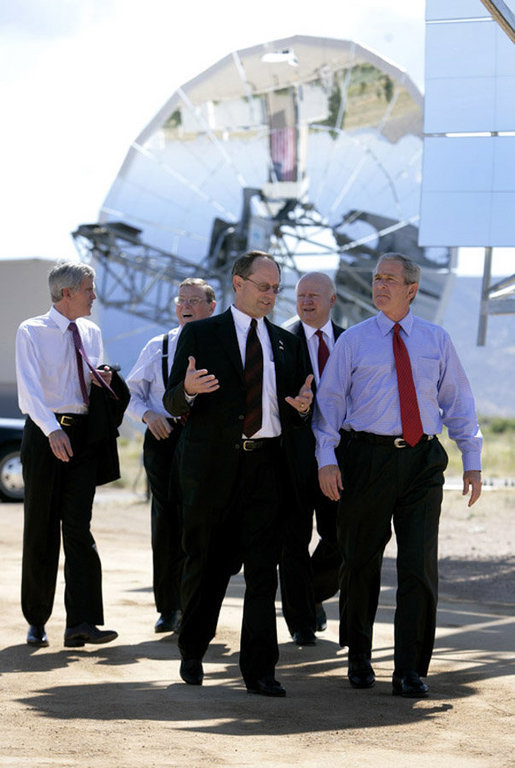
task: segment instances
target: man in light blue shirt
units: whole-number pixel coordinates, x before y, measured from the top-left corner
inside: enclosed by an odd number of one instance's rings
[[[382,557],[394,523],[398,549],[397,568],[398,582],[394,656],[393,693],[410,697],[425,697],[429,688],[419,677],[426,677],[434,643],[437,597],[437,548],[438,528],[447,455],[436,437],[445,423],[450,437],[455,440],[463,456],[463,495],[470,493],[469,507],[481,496],[481,439],[472,392],[452,342],[444,329],[413,315],[409,307],[418,291],[420,268],[401,254],[385,254],[379,259],[373,278],[373,301],[380,314],[348,329],[338,340],[326,366],[318,391],[313,423],[316,440],[320,487],[327,497],[339,501],[338,536],[344,563],[341,576],[340,645],[349,647],[349,679],[354,688],[369,688],[376,682],[371,664],[372,632],[379,594]],[[409,354],[423,435],[413,447],[404,440],[393,341],[395,324],[400,324],[400,336]],[[340,467],[335,457],[335,449],[341,439]]]

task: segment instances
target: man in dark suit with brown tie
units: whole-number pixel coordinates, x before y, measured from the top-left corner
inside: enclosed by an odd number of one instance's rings
[[[327,619],[322,603],[337,593],[339,586],[339,570],[341,561],[336,538],[336,516],[337,504],[329,499],[321,492],[318,481],[318,469],[315,458],[315,440],[311,431],[306,432],[304,449],[308,458],[310,469],[309,494],[303,497],[301,506],[296,505],[291,497],[288,501],[287,508],[285,541],[280,564],[280,577],[283,614],[294,641],[299,645],[314,645],[316,641],[315,631],[323,631],[326,627]],[[329,276],[321,272],[311,272],[302,276],[296,287],[296,306],[299,319],[286,323],[285,327],[301,339],[310,372],[314,374],[313,388],[315,392],[330,352],[343,329],[332,321],[330,315],[337,298],[335,285]],[[311,558],[309,552],[313,526],[313,510],[315,511],[317,531],[320,539]]]
[[[285,688],[274,678],[278,654],[275,607],[283,500],[285,495],[305,493],[306,470],[297,448],[297,437],[308,430],[312,394],[300,340],[264,318],[273,309],[280,279],[279,267],[269,255],[255,250],[237,259],[233,267],[234,304],[223,314],[188,324],[181,333],[163,402],[170,413],[189,415],[177,448],[178,470],[183,502],[183,544],[186,556],[183,578],[183,616],[178,643],[182,658],[180,673],[185,683],[200,685],[203,679],[202,660],[216,629],[219,613],[230,577],[243,564],[246,584],[240,647],[240,667],[248,692],[269,696],[285,696]],[[261,374],[246,382],[249,367]],[[253,362],[250,367],[248,346],[253,338]]]

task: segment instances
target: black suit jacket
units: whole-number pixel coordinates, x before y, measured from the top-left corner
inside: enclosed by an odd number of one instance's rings
[[[227,506],[234,488],[238,470],[245,405],[245,393],[242,362],[231,309],[220,315],[189,323],[181,331],[167,388],[163,400],[166,409],[175,415],[189,414],[177,448],[177,458],[183,502],[187,505]],[[264,320],[270,337],[275,367],[278,406],[282,432],[281,438],[285,459],[285,483],[293,493],[302,494],[306,479],[306,473],[298,447],[300,435],[310,432],[309,418],[301,417],[296,410],[285,402],[285,397],[297,395],[307,376],[307,365],[300,340],[284,329]],[[184,396],[183,382],[190,354],[195,358],[197,369],[206,369],[218,379],[221,388],[212,393],[197,395],[191,410]]]
[[[306,433],[302,435],[300,442],[299,440],[298,450],[302,455],[302,462],[303,466],[309,465],[307,472],[311,472],[312,481],[308,484],[308,488],[306,493],[302,500],[304,506],[310,510],[314,508],[319,493],[318,480],[318,468],[316,463],[315,454],[316,443],[314,435],[311,429]],[[300,339],[307,363],[309,373],[313,373],[305,332],[302,322],[299,320],[287,329]],[[333,331],[335,340],[344,332],[343,328],[332,322]],[[316,382],[313,378],[312,388],[314,395],[316,394]]]
[[[100,458],[97,471],[96,485],[100,485],[117,480],[120,476],[120,469],[117,445],[118,429],[122,422],[124,413],[130,400],[130,393],[124,379],[116,370],[112,370],[111,387],[117,396],[117,400],[103,388],[98,386],[91,386],[88,425],[88,442],[95,445]]]
[[[300,338],[303,346],[304,352],[307,362],[309,372],[313,373],[306,337],[303,325],[300,319],[288,328],[289,331]],[[331,320],[335,342],[343,331],[345,330],[332,321]],[[316,389],[315,381],[313,381],[312,388],[314,393]]]

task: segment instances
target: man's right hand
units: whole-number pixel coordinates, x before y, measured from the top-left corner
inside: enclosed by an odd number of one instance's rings
[[[48,437],[51,450],[58,459],[64,462],[69,462],[70,458],[73,457],[73,452],[68,435],[62,429],[58,429],[51,432]]]
[[[146,423],[150,431],[157,440],[166,439],[172,431],[172,427],[169,423],[167,417],[164,416],[150,410],[147,410],[143,415],[142,419],[144,423]]]
[[[343,488],[342,480],[340,471],[337,465],[326,465],[319,469],[318,475],[320,487],[323,493],[330,499],[334,501],[339,501],[341,492]]]
[[[207,369],[201,369],[197,370],[195,366],[196,362],[194,356],[188,357],[188,365],[184,381],[184,390],[187,395],[192,396],[203,393],[209,393],[217,390],[220,386],[218,381],[214,375],[208,373]]]

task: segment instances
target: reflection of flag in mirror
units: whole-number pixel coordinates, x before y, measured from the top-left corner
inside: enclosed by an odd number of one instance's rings
[[[298,181],[297,154],[297,102],[295,89],[291,88],[269,93],[267,97],[270,133],[271,181]]]

